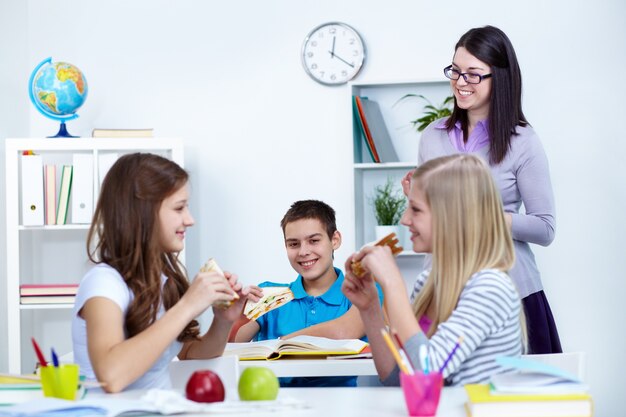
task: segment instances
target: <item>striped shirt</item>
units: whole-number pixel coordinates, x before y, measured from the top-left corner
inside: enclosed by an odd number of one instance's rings
[[[522,341],[520,317],[521,304],[519,295],[510,277],[502,271],[489,269],[478,272],[471,276],[461,293],[458,303],[448,320],[440,324],[430,340],[421,331],[407,340],[405,347],[412,363],[417,366],[420,362],[418,353],[420,345],[426,345],[431,369],[439,370],[454,347],[460,336],[465,338],[442,373],[448,385],[462,385],[470,383],[485,383],[492,375],[509,370],[496,364],[495,359],[500,356],[520,356],[522,348]],[[412,302],[423,287],[430,271],[425,271],[417,278],[411,298]],[[383,383],[387,385],[398,385],[399,379],[397,367]]]

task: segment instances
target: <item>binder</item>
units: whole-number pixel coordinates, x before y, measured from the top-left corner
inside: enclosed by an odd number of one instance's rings
[[[61,225],[66,224],[68,208],[72,182],[72,165],[64,165],[62,169],[61,179],[61,183],[59,189],[59,196],[57,210],[57,219],[56,224]]]
[[[102,153],[98,155],[98,163],[99,181],[100,187],[109,170],[118,158],[118,153]]]
[[[56,181],[56,165],[52,164],[46,164],[44,167],[44,190],[45,212],[45,225],[56,225],[56,198],[57,194]]]
[[[21,203],[22,225],[29,226],[44,226],[44,196],[43,163],[41,155],[22,155],[21,160]]]
[[[73,180],[71,197],[72,205],[71,219],[73,224],[87,224],[91,223],[93,212],[93,205],[94,187],[93,176],[94,172],[93,163],[93,155],[89,153],[75,153],[73,156]]]

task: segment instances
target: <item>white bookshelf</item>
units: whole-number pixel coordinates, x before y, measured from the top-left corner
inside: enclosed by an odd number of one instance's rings
[[[372,161],[362,136],[360,127],[352,117],[353,173],[355,233],[355,245],[357,249],[368,242],[374,241],[376,221],[371,201],[375,187],[384,185],[389,177],[400,188],[400,182],[406,173],[416,166],[420,135],[410,122],[419,117],[426,102],[415,98],[399,100],[407,94],[422,94],[436,105],[441,104],[445,98],[451,94],[449,81],[442,75],[440,80],[394,80],[350,83],[349,92],[350,106],[352,106],[352,96],[357,95],[374,100],[379,104],[389,134],[400,161],[376,163]],[[408,283],[421,268],[423,254],[417,254],[412,251],[408,233],[404,226],[400,226],[401,232],[401,243],[405,250],[398,256],[398,263]]]
[[[6,271],[8,363],[9,373],[32,373],[36,360],[30,341],[30,337],[35,337],[48,357],[51,346],[61,355],[72,350],[71,331],[70,327],[72,304],[20,304],[20,284],[78,283],[86,271],[90,268],[86,251],[86,238],[89,224],[71,224],[72,215],[70,207],[66,225],[24,226],[21,219],[21,193],[20,162],[23,151],[31,150],[42,157],[44,164],[71,165],[73,153],[87,153],[93,155],[93,182],[94,208],[99,194],[98,155],[105,153],[115,153],[119,155],[136,152],[151,152],[171,159],[184,166],[183,140],[162,138],[70,138],[14,139],[5,139],[6,175]],[[184,252],[180,257],[184,263]]]

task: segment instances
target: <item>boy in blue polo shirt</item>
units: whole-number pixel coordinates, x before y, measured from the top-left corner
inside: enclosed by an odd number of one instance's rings
[[[299,274],[296,280],[289,284],[268,282],[261,283],[259,287],[276,286],[289,286],[294,295],[294,300],[277,309],[270,311],[255,321],[251,321],[239,328],[235,337],[236,342],[292,337],[301,334],[339,339],[365,338],[364,327],[357,310],[343,294],[341,288],[344,278],[343,272],[333,266],[333,253],[341,244],[341,235],[336,227],[335,212],[330,206],[323,202],[315,200],[296,201],[286,213],[281,222],[289,262],[295,271]],[[306,386],[356,386],[356,376],[344,377],[314,377],[280,378],[281,386],[295,387]]]

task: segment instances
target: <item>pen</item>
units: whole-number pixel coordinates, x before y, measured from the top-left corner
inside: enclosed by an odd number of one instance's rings
[[[37,357],[41,366],[43,367],[47,366],[47,362],[39,346],[34,338],[35,337],[31,337],[31,340]]]
[[[59,367],[59,360],[57,355],[53,348],[51,348],[51,353],[53,365],[55,367]]]
[[[458,339],[454,347],[446,359],[441,367],[440,366],[439,372],[442,373],[453,356],[459,347],[463,340],[463,336],[461,335]]]
[[[414,374],[414,370],[415,368],[408,355],[404,346],[395,329],[392,329],[392,334],[397,344],[399,349],[399,353],[401,357],[407,366],[408,369],[410,374]]]
[[[384,340],[392,354],[398,365],[401,371],[405,373],[405,374],[409,374],[409,371],[406,365],[402,359],[397,349],[393,343],[389,334],[384,328],[380,329]]]

